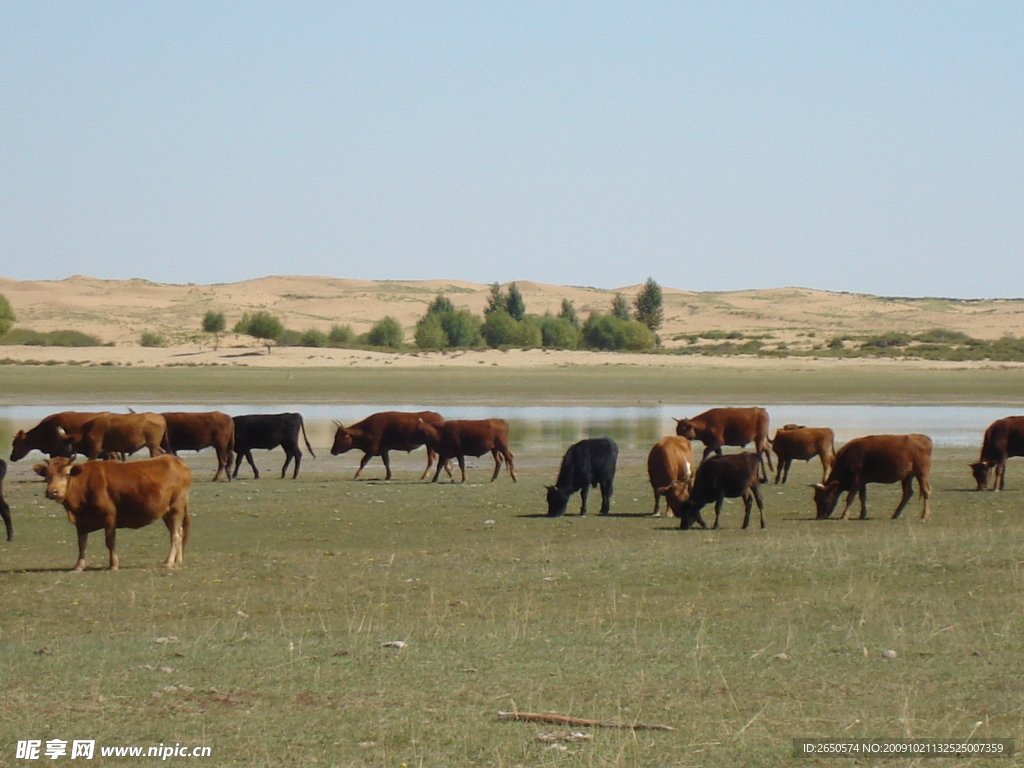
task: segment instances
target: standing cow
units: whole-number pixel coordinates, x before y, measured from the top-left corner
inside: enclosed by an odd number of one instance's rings
[[[871,483],[889,484],[898,482],[902,483],[902,497],[891,518],[898,518],[913,494],[913,482],[916,477],[923,500],[922,520],[926,520],[930,513],[931,488],[929,478],[933,446],[930,438],[922,434],[903,435],[875,435],[855,439],[843,446],[837,454],[834,465],[826,482],[815,485],[814,497],[817,519],[826,519],[832,515],[840,493],[847,492],[845,506],[840,519],[847,519],[854,496],[859,495],[861,508],[860,519],[867,519],[866,484]]]
[[[810,428],[793,424],[787,424],[777,431],[771,444],[777,460],[775,484],[786,483],[791,465],[794,460],[803,460],[808,461],[816,456],[820,459],[822,466],[822,482],[826,479],[835,459],[834,442],[834,431],[828,428]]]
[[[1008,458],[1018,456],[1024,456],[1024,415],[1000,419],[992,423],[985,431],[979,461],[970,465],[978,490],[987,490],[988,486],[990,470],[995,467],[993,490],[1003,490],[1005,481],[1005,471]]]
[[[66,438],[70,435],[76,437],[80,434],[83,425],[98,416],[109,412],[82,412],[66,411],[49,415],[41,420],[36,426],[27,431],[19,430],[13,438],[10,460],[16,462],[23,458],[32,450],[37,450],[49,456],[61,456],[70,457],[71,451]]]
[[[140,528],[162,518],[170,532],[171,544],[164,566],[171,567],[181,564],[190,529],[189,496],[192,474],[182,460],[172,455],[163,455],[156,458],[126,463],[93,461],[75,465],[74,459],[56,457],[35,466],[34,470],[46,480],[46,497],[59,503],[65,508],[69,520],[77,528],[79,556],[73,570],[82,571],[85,567],[85,551],[89,532],[103,530],[109,554],[109,568],[117,571],[119,562],[115,550],[117,528]]]
[[[764,408],[756,407],[741,408],[735,407],[723,407],[710,409],[690,419],[677,419],[676,434],[691,440],[698,440],[706,446],[702,458],[702,462],[713,452],[720,456],[724,445],[742,447],[754,442],[754,453],[767,462],[769,469],[773,469],[771,460],[768,436],[769,428],[769,414]],[[761,476],[763,480],[767,480],[767,473],[762,463]]]
[[[77,434],[68,434],[60,427],[57,433],[63,436],[71,453],[79,453],[91,459],[120,454],[129,455],[144,447],[148,449],[151,458],[171,451],[167,436],[167,424],[163,416],[156,413],[147,412],[126,414],[103,413],[84,423]]]
[[[386,469],[386,480],[392,480],[389,452],[393,450],[411,452],[424,444],[421,438],[417,436],[419,420],[437,427],[444,423],[444,418],[436,412],[428,411],[409,413],[389,411],[376,413],[351,426],[347,427],[336,421],[337,428],[331,451],[331,455],[339,455],[353,449],[363,450],[364,455],[353,479],[358,479],[364,467],[373,456],[380,456]],[[425,478],[430,470],[436,457],[435,451],[427,445],[427,464],[420,480]],[[450,478],[451,472],[450,465],[447,469]]]
[[[215,448],[218,463],[217,470],[213,479],[218,480],[223,472],[226,480],[231,481],[231,464],[233,460],[234,436],[234,420],[224,412],[214,411],[212,412],[168,412],[161,414],[166,422],[169,445],[172,453],[184,450],[200,451],[208,447]]]
[[[253,470],[255,478],[259,479],[259,472],[254,462],[251,452],[253,448],[271,450],[281,445],[287,456],[281,471],[281,478],[285,477],[288,465],[294,459],[293,480],[297,477],[302,455],[298,440],[300,432],[311,455],[316,458],[306,436],[303,419],[300,413],[282,413],[269,415],[242,415],[233,418],[235,429],[235,465],[232,477],[237,477],[242,460],[246,459]]]
[[[601,487],[602,501],[599,515],[609,514],[618,453],[617,445],[611,438],[603,437],[583,440],[571,446],[564,455],[555,485],[547,487],[548,516],[563,516],[570,497],[578,491],[582,500],[580,515],[585,515],[589,487]]]
[[[507,421],[500,419],[462,420],[446,421],[438,427],[419,419],[416,437],[438,454],[438,464],[432,482],[437,481],[444,463],[457,458],[461,472],[461,481],[465,483],[465,456],[477,457],[490,452],[494,459],[495,467],[491,482],[498,477],[503,459],[513,482],[517,481],[512,453],[509,449],[509,429]]]
[[[693,479],[694,461],[692,445],[687,438],[678,436],[666,436],[657,442],[649,452],[647,463],[649,480],[653,490],[655,502],[652,516],[659,517],[659,506],[661,497],[665,495],[664,489],[676,483],[682,483],[689,487]],[[674,514],[671,506],[667,505],[669,515]]]
[[[3,481],[7,471],[6,463],[0,459],[0,515],[5,523],[7,541],[13,540],[13,528],[10,508],[3,495]]]
[[[742,498],[745,506],[743,529],[748,528],[753,502],[758,505],[760,520],[760,527],[765,529],[764,507],[759,488],[758,470],[761,465],[759,455],[745,452],[711,457],[699,466],[691,489],[678,482],[663,489],[666,501],[680,520],[680,527],[685,530],[691,528],[695,522],[705,529],[705,523],[700,513],[701,509],[711,502],[715,502],[715,520],[712,527],[718,529],[720,513],[725,498]]]

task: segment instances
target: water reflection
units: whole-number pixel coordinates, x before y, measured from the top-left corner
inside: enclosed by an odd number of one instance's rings
[[[516,450],[558,450],[583,438],[609,435],[625,450],[645,450],[663,435],[674,433],[674,418],[696,415],[712,405],[691,403],[636,407],[580,406],[570,407],[538,406],[516,407],[400,405],[388,407],[375,406],[282,404],[278,406],[229,404],[199,406],[166,404],[145,406],[145,411],[194,411],[221,410],[231,415],[295,411],[303,414],[309,439],[317,451],[331,444],[335,429],[333,421],[351,424],[374,412],[385,410],[415,411],[436,409],[449,419],[505,418],[510,424],[510,438]],[[1011,408],[980,406],[936,406],[788,405],[768,406],[773,430],[789,422],[834,428],[839,443],[864,434],[921,432],[929,435],[939,447],[979,446],[984,429],[995,419],[1014,414]],[[0,407],[0,455],[7,455],[13,434],[20,429],[29,429],[46,416],[61,409],[50,406]],[[79,407],[75,410],[123,410],[123,405],[97,404]]]

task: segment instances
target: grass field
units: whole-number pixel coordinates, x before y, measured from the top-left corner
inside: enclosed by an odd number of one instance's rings
[[[808,483],[819,479],[817,464],[794,466],[789,485],[765,487],[768,529],[740,531],[741,504],[726,503],[721,531],[679,531],[675,520],[648,516],[652,503],[641,453],[622,455],[612,517],[543,517],[543,484],[553,482],[559,455],[519,454],[520,482],[488,482],[487,461],[474,463],[467,486],[419,483],[423,453],[401,458],[394,482],[350,481],[357,456],[306,461],[298,481],[277,479],[281,451],[259,456],[263,479],[214,484],[212,455],[193,456],[193,537],[180,570],[159,567],[169,545],[163,525],[118,533],[122,571],[108,573],[102,536],[92,535],[86,574],[67,573],[75,558],[74,530],[23,462],[13,465],[5,489],[13,510],[17,539],[0,546],[0,680],[0,764],[12,764],[17,739],[96,739],[99,746],[209,745],[213,757],[167,764],[266,766],[768,766],[809,764],[790,757],[795,737],[1024,738],[1024,469],[1011,461],[1005,493],[974,493],[966,465],[976,451],[943,450],[933,468],[933,521],[921,525],[917,496],[899,521],[888,519],[899,495],[893,487],[871,486],[868,521],[813,521]],[[566,727],[499,720],[496,713],[514,709],[675,727],[675,731],[588,730],[591,740],[545,743],[537,737]],[[920,761],[825,761],[837,765],[918,765]],[[154,759],[100,758],[95,765],[140,765]],[[1008,767],[1019,759],[969,762]],[[376,460],[369,478],[384,476]]]

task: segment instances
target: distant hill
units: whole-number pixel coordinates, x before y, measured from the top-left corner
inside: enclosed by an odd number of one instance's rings
[[[61,281],[22,281],[0,278],[0,292],[8,298],[17,317],[16,327],[40,331],[76,329],[122,346],[136,344],[145,331],[162,334],[173,344],[189,343],[199,337],[202,317],[209,309],[225,313],[229,329],[246,311],[267,310],[280,318],[288,328],[329,330],[333,324],[349,325],[357,334],[369,329],[374,322],[389,314],[410,330],[436,295],[442,291],[457,305],[482,314],[491,286],[454,280],[408,281],[371,281],[299,276],[275,276],[235,283],[207,285],[158,284],[143,280],[106,280],[76,276]],[[819,346],[835,336],[874,334],[896,331],[913,333],[940,328],[984,339],[1024,334],[1024,300],[961,300],[930,298],[896,298],[792,288],[697,293],[664,286],[664,324],[659,334],[667,347],[690,344],[690,337],[706,333],[716,338],[729,333],[800,347]],[[641,285],[612,290],[517,281],[529,314],[558,313],[563,298],[573,301],[581,319],[594,310],[607,312],[617,291],[632,301]]]

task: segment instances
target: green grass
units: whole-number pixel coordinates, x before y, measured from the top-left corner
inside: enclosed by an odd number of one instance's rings
[[[905,403],[909,404],[994,403],[1017,404],[1020,400],[1020,373],[1012,368],[926,370],[893,362],[881,373],[877,367],[855,369],[845,365],[809,371],[786,368],[784,360],[767,367],[760,361],[749,367],[636,367],[616,364],[616,354],[608,353],[606,365],[512,369],[489,366],[390,370],[386,368],[338,369],[287,369],[214,367],[130,368],[111,366],[30,366],[0,365],[0,387],[6,404],[157,403],[289,402],[395,404],[403,403],[524,405],[569,403],[616,405],[711,401],[722,404],[823,403]]]
[[[806,765],[789,757],[793,737],[962,737],[967,735],[1024,738],[1024,572],[1024,470],[1012,462],[1006,493],[973,493],[966,464],[975,452],[948,450],[936,457],[933,522],[920,524],[917,497],[899,521],[887,519],[898,498],[894,487],[870,486],[868,521],[813,521],[808,483],[819,478],[817,464],[795,466],[787,487],[765,486],[768,530],[740,530],[741,504],[727,501],[720,532],[679,531],[674,520],[645,517],[652,505],[641,453],[622,455],[612,517],[545,518],[542,487],[555,478],[558,455],[519,453],[520,482],[487,483],[489,459],[470,467],[467,486],[418,483],[423,454],[403,455],[393,483],[350,481],[356,457],[308,459],[298,481],[279,480],[280,451],[259,456],[263,480],[213,484],[211,455],[194,456],[193,537],[181,570],[160,568],[168,543],[164,526],[118,533],[122,571],[107,573],[101,536],[91,536],[87,573],[67,573],[75,558],[74,530],[23,462],[12,466],[6,486],[18,538],[1,546],[0,755],[9,760],[17,739],[94,738],[102,745],[175,743],[212,746],[207,765],[427,766],[431,765],[702,766]],[[496,712],[516,708],[607,720],[670,724],[677,732],[594,729],[594,740],[551,750],[535,738],[557,726],[499,721]],[[384,475],[377,460],[367,470],[370,478]],[[381,646],[395,639],[408,644],[400,650]]]

